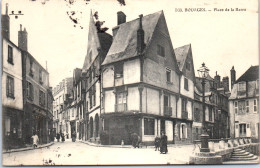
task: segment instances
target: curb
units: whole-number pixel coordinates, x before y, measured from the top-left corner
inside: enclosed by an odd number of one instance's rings
[[[2,152],[3,154],[17,152],[26,151],[30,150],[34,150],[34,149],[33,147],[28,147],[26,148],[12,149],[8,151],[4,151]],[[50,142],[52,143],[45,144],[40,146],[36,148],[35,149],[39,149],[42,148],[50,146],[54,144],[54,142]]]
[[[86,144],[90,146],[100,147],[104,147],[117,148],[132,148],[132,146],[126,145],[122,146],[118,145],[104,145],[92,143],[85,141],[77,141],[85,144]]]
[[[119,148],[134,148],[130,145],[123,145],[125,146],[117,145],[105,145],[97,144],[86,141],[77,141],[88,145],[90,146],[101,147]],[[180,147],[184,145],[176,144],[168,144],[168,147]],[[140,147],[145,149],[148,148],[154,148],[154,146],[144,146]],[[192,144],[187,144],[190,145],[194,145]]]

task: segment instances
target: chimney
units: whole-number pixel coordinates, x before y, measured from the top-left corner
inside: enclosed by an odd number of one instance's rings
[[[8,2],[6,5],[6,11],[5,15],[2,15],[1,23],[2,25],[2,33],[3,37],[8,38],[6,39],[10,39],[10,19],[8,13]]]
[[[143,51],[145,46],[144,41],[144,31],[142,27],[142,21],[143,15],[141,15],[143,14],[139,15],[139,29],[137,31],[137,50],[138,54],[141,54]]]
[[[227,76],[225,77],[223,77],[222,82],[223,80],[223,85],[225,93],[227,91],[229,91],[229,77]]]
[[[117,12],[118,24],[119,25],[126,22],[126,16],[122,11],[118,11],[120,12]]]
[[[18,31],[18,47],[25,51],[27,51],[28,47],[27,49],[27,37],[28,35],[25,27],[23,31],[22,29],[22,25],[20,23],[20,31]]]
[[[217,73],[217,70],[216,72],[216,76],[215,74],[214,80],[216,84],[216,88],[220,88],[220,84],[221,80],[220,82],[220,77]]]
[[[117,15],[118,25],[113,28],[112,27],[113,39],[115,37],[119,28],[119,25],[126,22],[126,16],[122,11],[118,11],[120,12],[117,12]]]
[[[236,72],[233,65],[231,71],[230,69],[231,79],[231,91],[236,80]]]

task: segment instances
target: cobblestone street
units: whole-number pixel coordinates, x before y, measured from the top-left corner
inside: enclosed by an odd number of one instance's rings
[[[92,146],[79,142],[72,142],[68,141],[64,143],[56,143],[49,147],[21,152],[16,152],[8,154],[9,153],[3,154],[3,165],[64,165],[93,165],[116,164],[169,164],[187,164],[191,153],[193,149],[193,145],[173,145],[168,148],[168,154],[161,154],[157,151],[154,151],[154,148],[150,147],[146,148],[144,147],[139,149],[129,148],[100,147]]]

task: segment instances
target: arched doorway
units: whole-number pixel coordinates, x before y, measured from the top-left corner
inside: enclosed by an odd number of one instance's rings
[[[91,117],[90,120],[89,124],[90,130],[90,138],[93,137],[93,117]]]
[[[99,131],[99,117],[97,113],[95,116],[95,137],[98,137]]]

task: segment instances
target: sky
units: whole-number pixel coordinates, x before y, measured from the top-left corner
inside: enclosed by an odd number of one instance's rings
[[[126,6],[122,6],[115,0],[91,0],[87,5],[85,0],[70,0],[75,2],[71,5],[64,0],[2,0],[2,14],[5,13],[5,4],[8,3],[8,13],[21,11],[24,14],[15,19],[14,15],[10,15],[11,24],[10,35],[11,40],[16,44],[18,39],[18,31],[21,23],[28,33],[28,50],[38,61],[45,68],[47,60],[47,68],[50,75],[50,85],[54,87],[66,77],[73,77],[73,68],[82,68],[87,51],[88,27],[89,22],[90,10],[98,11],[100,20],[105,21],[104,26],[109,28],[108,33],[112,35],[112,27],[116,26],[117,22],[117,11],[123,11],[127,16],[126,20],[130,21],[137,18],[141,14],[145,15],[163,10],[165,16],[171,39],[174,49],[187,44],[191,44],[195,70],[196,71],[204,61],[206,65],[210,70],[210,75],[214,77],[216,70],[221,77],[226,76],[230,76],[230,69],[234,66],[237,74],[237,78],[243,74],[250,66],[259,64],[258,57],[258,0],[209,0],[200,0],[196,1],[192,0],[126,0]],[[185,8],[205,8],[206,12],[185,12]],[[73,17],[79,19],[75,27],[73,21],[68,17],[67,11],[70,15],[73,10],[77,13]],[[246,11],[220,11],[220,10],[234,8],[246,9]],[[181,8],[183,12],[176,12],[176,8]],[[214,12],[214,8],[219,9]]]

